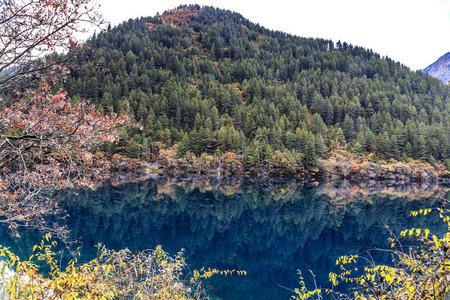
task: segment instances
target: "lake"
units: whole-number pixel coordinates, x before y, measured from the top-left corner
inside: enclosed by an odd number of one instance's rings
[[[261,185],[238,182],[218,182],[210,179],[182,181],[168,178],[116,186],[108,185],[93,191],[81,191],[74,195],[70,194],[64,202],[64,206],[70,216],[64,222],[71,231],[71,237],[78,240],[82,246],[81,262],[95,257],[97,243],[102,243],[111,248],[147,249],[160,245],[172,255],[183,248],[191,270],[204,266],[222,269],[247,270],[247,276],[216,277],[207,283],[211,296],[220,299],[288,299],[298,284],[297,270],[301,270],[308,285],[312,288],[312,277],[309,270],[316,274],[317,285],[329,287],[328,273],[334,270],[336,257],[346,254],[357,254],[372,248],[388,248],[386,224],[395,234],[408,227],[427,227],[435,231],[445,230],[434,217],[410,217],[410,211],[439,205],[439,198],[449,198],[449,190],[439,186],[422,184],[398,186],[378,183],[353,184],[342,181],[324,183],[307,187],[294,182]],[[42,234],[34,231],[23,232],[20,238],[12,238],[4,227],[0,233],[3,245],[10,246],[24,257],[29,255],[33,244],[38,242]],[[373,250],[372,255],[377,263],[389,263],[390,257]]]

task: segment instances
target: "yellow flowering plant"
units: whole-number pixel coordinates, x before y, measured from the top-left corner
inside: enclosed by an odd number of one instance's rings
[[[300,277],[300,288],[295,289],[294,299],[302,300],[307,299],[321,299],[326,295],[332,294],[341,299],[424,299],[443,299],[450,294],[450,223],[449,210],[444,207],[448,201],[444,201],[443,207],[435,209],[423,209],[411,212],[411,216],[427,215],[436,210],[441,221],[447,225],[447,231],[441,236],[433,235],[429,229],[413,228],[402,231],[400,240],[392,232],[389,240],[391,249],[385,250],[391,253],[392,261],[392,266],[362,263],[364,265],[361,270],[361,260],[369,261],[365,258],[355,255],[338,257],[336,264],[339,269],[338,273],[331,272],[328,277],[332,288],[324,289],[316,288],[311,291],[306,288],[302,277]],[[338,293],[335,288],[341,283],[350,284],[354,292],[350,294]],[[401,239],[412,239],[415,245],[407,248],[402,246]]]
[[[28,260],[22,260],[7,247],[0,247],[0,256],[4,260],[1,270],[0,293],[4,298],[13,299],[199,299],[206,298],[207,294],[202,285],[202,280],[208,279],[214,275],[246,275],[245,271],[207,269],[195,270],[188,276],[184,274],[186,263],[182,251],[171,257],[159,246],[152,250],[146,250],[134,253],[127,249],[119,250],[109,250],[100,244],[97,257],[86,263],[79,264],[76,258],[70,260],[65,268],[61,269],[61,261],[57,259],[58,253],[53,250],[57,245],[56,241],[51,239],[51,234],[46,234],[39,245],[33,246],[33,253]],[[47,268],[46,272],[42,272],[43,267]]]

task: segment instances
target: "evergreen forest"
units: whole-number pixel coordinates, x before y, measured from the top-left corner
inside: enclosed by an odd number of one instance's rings
[[[72,97],[90,99],[104,112],[129,113],[139,125],[127,130],[126,136],[116,145],[110,144],[106,150],[110,153],[122,153],[134,158],[151,159],[158,150],[158,141],[168,147],[176,146],[178,158],[190,153],[199,156],[203,153],[214,155],[232,152],[243,157],[244,162],[257,164],[277,151],[298,157],[306,165],[313,165],[318,157],[327,158],[332,149],[344,149],[359,154],[373,153],[378,158],[404,160],[410,158],[444,162],[449,156],[449,107],[450,87],[419,71],[414,72],[405,66],[370,50],[343,42],[299,37],[276,31],[272,31],[251,22],[239,14],[215,8],[192,5],[183,6],[156,16],[129,20],[94,36],[87,41],[78,55],[74,57],[73,66],[64,86]]]

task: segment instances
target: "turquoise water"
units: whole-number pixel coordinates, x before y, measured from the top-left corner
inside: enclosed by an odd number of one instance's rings
[[[172,255],[183,248],[191,270],[203,266],[224,269],[247,270],[247,277],[216,277],[207,283],[211,296],[223,299],[287,299],[293,294],[290,290],[298,286],[297,270],[301,269],[308,285],[313,284],[308,269],[315,273],[318,285],[329,287],[327,283],[328,273],[333,270],[336,257],[345,254],[356,254],[368,249],[387,247],[386,240],[388,233],[384,226],[388,224],[392,231],[398,233],[404,228],[425,226],[439,231],[439,223],[430,218],[410,218],[410,210],[438,205],[437,198],[449,197],[442,188],[429,186],[411,186],[391,187],[380,185],[368,187],[338,182],[309,187],[303,187],[295,184],[273,185],[266,187],[244,184],[225,184],[172,182],[163,180],[121,185],[117,188],[109,185],[94,191],[82,191],[65,199],[65,207],[70,217],[64,221],[70,230],[72,238],[79,240],[82,246],[82,260],[88,260],[96,255],[95,245],[100,242],[111,248],[147,249],[160,245]],[[39,232],[25,232],[20,239],[9,237],[5,228],[1,234],[4,244],[11,246],[23,255],[29,255],[31,247],[39,238]],[[373,250],[372,255],[378,263],[388,263],[390,258]]]

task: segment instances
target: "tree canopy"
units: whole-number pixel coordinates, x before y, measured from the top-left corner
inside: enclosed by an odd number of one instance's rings
[[[81,54],[77,56],[65,87],[73,98],[89,98],[104,111],[129,112],[142,125],[141,129],[132,129],[119,145],[108,150],[142,158],[155,151],[155,141],[170,146],[177,144],[181,156],[189,152],[199,155],[203,153],[215,154],[231,151],[251,159],[256,155],[270,155],[277,150],[305,154],[304,161],[311,164],[317,156],[326,157],[330,150],[348,145],[348,149],[361,153],[375,152],[379,157],[400,159],[406,157],[441,160],[448,158],[449,116],[449,87],[421,72],[414,72],[399,63],[363,48],[344,43],[321,39],[302,38],[281,32],[268,30],[247,20],[237,13],[213,8],[193,5],[180,7],[157,16],[129,20],[94,36],[84,45]]]

